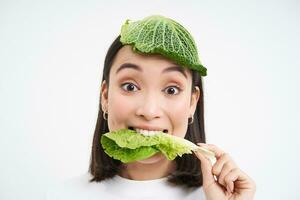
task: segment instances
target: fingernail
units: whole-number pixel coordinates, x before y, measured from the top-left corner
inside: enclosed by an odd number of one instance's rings
[[[228,184],[227,186],[227,189],[228,193],[232,193],[230,188]]]
[[[230,184],[230,189],[233,194],[234,191],[234,185],[233,184],[234,183]]]

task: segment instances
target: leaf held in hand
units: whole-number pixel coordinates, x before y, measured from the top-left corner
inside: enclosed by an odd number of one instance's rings
[[[101,143],[104,150],[106,154],[113,158],[121,161],[125,163],[141,160],[148,158],[159,152],[165,155],[168,160],[174,160],[177,156],[181,156],[184,154],[191,154],[193,151],[200,150],[208,155],[213,157],[213,153],[203,148],[198,146],[191,142],[182,138],[161,132],[151,136],[146,136],[137,132],[133,130],[125,129],[119,129],[121,130],[105,133],[101,138]]]

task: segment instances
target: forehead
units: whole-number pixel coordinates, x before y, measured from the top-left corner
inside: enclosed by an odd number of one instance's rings
[[[177,71],[179,75],[183,76],[183,73],[186,78],[187,79],[191,79],[191,71],[185,67],[180,66],[173,61],[162,56],[158,54],[141,54],[133,51],[131,46],[127,45],[126,45],[120,49],[114,59],[114,61],[111,68],[111,73],[109,74],[116,74],[119,69],[124,63],[128,63],[137,65],[143,71],[149,72],[152,73],[160,73],[164,71]],[[167,70],[165,69],[172,67],[173,67],[174,70]],[[177,67],[178,71],[176,69],[176,65]]]

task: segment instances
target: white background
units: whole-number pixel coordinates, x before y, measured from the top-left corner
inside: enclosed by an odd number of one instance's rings
[[[37,200],[43,198],[46,188],[62,180],[85,173],[88,168],[93,132],[95,127],[99,101],[100,83],[105,53],[113,39],[119,34],[121,25],[128,19],[137,20],[152,14],[159,14],[175,19],[189,30],[196,40],[201,61],[208,69],[208,76],[204,78],[206,130],[208,142],[215,144],[231,154],[240,167],[257,182],[256,200],[285,199],[293,200],[300,199],[300,193],[296,185],[298,185],[300,164],[298,155],[300,134],[299,124],[300,102],[299,85],[300,5],[299,1],[195,1],[97,1],[73,1],[69,0],[35,1],[6,1],[0,0],[0,170],[0,200],[24,199]]]

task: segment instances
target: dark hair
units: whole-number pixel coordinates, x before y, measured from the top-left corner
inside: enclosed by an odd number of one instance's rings
[[[110,178],[118,174],[122,166],[121,162],[110,157],[105,153],[100,143],[101,135],[109,131],[107,121],[103,119],[103,113],[101,107],[101,93],[100,95],[98,116],[94,134],[91,154],[89,170],[93,177],[90,182],[96,181],[97,182]],[[176,169],[170,176],[168,180],[170,182],[179,185],[185,185],[189,187],[202,186],[203,181],[200,166],[200,162],[193,154],[185,154],[181,157],[175,158],[176,165]],[[205,143],[204,116],[204,106],[203,97],[202,80],[197,71],[192,70],[192,93],[197,85],[200,90],[200,95],[196,110],[194,114],[194,121],[190,126],[189,124],[185,138],[195,143],[201,142]],[[107,85],[109,85],[109,74],[114,59],[117,53],[123,46],[120,40],[120,36],[118,36],[111,45],[106,55],[104,65],[102,81],[106,81]]]

